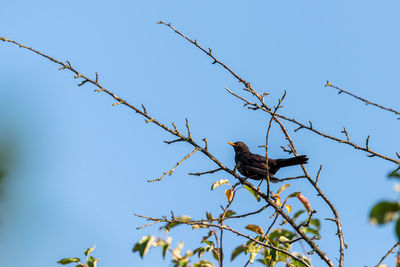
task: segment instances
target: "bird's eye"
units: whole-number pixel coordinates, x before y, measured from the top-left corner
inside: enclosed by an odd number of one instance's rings
[[[241,143],[236,144],[239,146],[241,146]]]

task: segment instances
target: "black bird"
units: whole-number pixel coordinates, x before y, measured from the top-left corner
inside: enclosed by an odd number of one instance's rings
[[[258,180],[265,179],[267,178],[266,157],[256,154],[251,153],[249,149],[245,143],[241,142],[234,142],[236,143],[227,142],[234,147],[235,153],[235,161],[239,172],[246,177],[251,179]],[[307,164],[308,160],[307,155],[303,155],[285,159],[274,159],[268,158],[268,168],[271,182],[279,182],[279,179],[273,176],[280,168],[285,167],[303,164]]]

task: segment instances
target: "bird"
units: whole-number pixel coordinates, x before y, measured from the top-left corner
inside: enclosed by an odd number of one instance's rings
[[[251,179],[258,180],[267,179],[268,172],[270,177],[270,182],[278,182],[281,180],[273,176],[280,168],[285,167],[304,164],[308,163],[308,159],[306,155],[296,156],[291,158],[281,159],[276,159],[268,158],[268,170],[266,164],[266,157],[256,154],[251,153],[248,147],[245,143],[239,141],[234,143],[228,141],[228,144],[232,145],[235,151],[235,160],[237,169],[240,173],[246,177]]]

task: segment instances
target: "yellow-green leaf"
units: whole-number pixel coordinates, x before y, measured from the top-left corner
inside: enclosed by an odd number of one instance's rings
[[[245,227],[245,228],[258,234],[263,235],[264,235],[263,230],[260,226],[256,225],[255,225],[250,224]]]
[[[230,182],[226,179],[222,179],[218,181],[213,183],[211,189],[212,190],[213,190],[218,187],[225,184],[227,184]]]
[[[279,194],[290,186],[290,184],[285,184],[281,186],[276,194],[279,195]]]
[[[80,259],[78,258],[64,258],[60,260],[57,263],[64,265],[75,262],[80,262]]]
[[[137,243],[136,243],[133,249],[133,253],[134,252],[138,251],[141,258],[143,258],[149,250],[152,245],[156,239],[155,236],[145,236]]]
[[[95,249],[95,244],[93,247],[86,249],[84,253],[86,257],[87,256]]]
[[[225,215],[225,217],[230,217],[236,214],[236,212],[231,210],[228,210]]]
[[[258,201],[262,200],[261,199],[260,195],[256,192],[250,187],[246,185],[244,185],[244,188],[250,192],[257,200]]]

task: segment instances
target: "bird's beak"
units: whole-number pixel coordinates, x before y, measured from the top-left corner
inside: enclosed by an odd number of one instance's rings
[[[235,144],[231,142],[226,142],[229,144],[234,147],[235,147]]]

